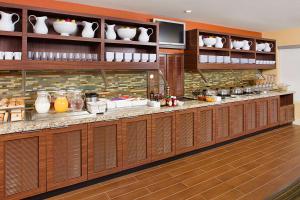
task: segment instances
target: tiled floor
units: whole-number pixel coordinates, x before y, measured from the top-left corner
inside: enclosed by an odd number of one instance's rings
[[[179,200],[183,199],[198,200],[222,199],[227,200],[241,199],[246,200],[264,199],[283,189],[300,177],[300,126],[288,126],[252,137],[201,153],[131,174],[94,185],[51,198],[53,200],[63,199],[64,200],[75,200],[79,199],[92,200],[132,200],[134,199],[143,200],[147,199],[152,200],[164,199],[165,200]]]

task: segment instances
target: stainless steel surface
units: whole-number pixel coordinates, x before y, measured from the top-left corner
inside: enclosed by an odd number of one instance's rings
[[[230,94],[230,89],[218,89],[218,95],[223,96],[229,96]]]
[[[231,94],[234,95],[242,95],[244,91],[243,92],[243,88],[237,87],[231,89]]]

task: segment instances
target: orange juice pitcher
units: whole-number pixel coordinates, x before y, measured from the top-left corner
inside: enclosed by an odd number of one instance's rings
[[[66,92],[62,90],[61,90],[57,92],[57,96],[56,99],[54,103],[54,108],[56,112],[64,112],[68,111],[68,101],[66,96]]]

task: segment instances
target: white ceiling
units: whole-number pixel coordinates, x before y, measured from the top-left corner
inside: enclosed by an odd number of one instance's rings
[[[119,9],[162,16],[166,17],[184,19],[203,22],[213,24],[250,30],[257,31],[271,31],[280,29],[300,27],[300,0],[59,0],[61,1],[77,3],[95,6]],[[191,9],[193,14],[185,14],[183,10]]]

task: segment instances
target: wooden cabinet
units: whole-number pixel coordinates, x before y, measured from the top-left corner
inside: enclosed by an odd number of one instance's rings
[[[238,137],[244,134],[245,130],[245,125],[244,127],[245,121],[245,114],[244,116],[245,110],[244,103],[242,102],[237,102],[239,103],[235,103],[231,104],[230,109],[230,136],[233,138]]]
[[[215,130],[216,138],[216,142],[221,142],[230,139],[230,109],[229,105],[224,105],[220,106],[217,106],[215,110],[215,120],[216,126]]]
[[[47,137],[47,191],[63,187],[77,183],[87,180],[87,127],[86,123],[81,125],[76,125],[64,128],[52,129],[46,131]]]
[[[193,109],[187,109],[189,110],[177,111],[176,114],[176,144],[175,142],[176,148],[176,154],[179,154],[193,150],[196,148],[196,144],[198,132],[197,125],[198,120],[197,117],[197,110]]]
[[[245,134],[247,134],[255,132],[257,129],[256,123],[257,119],[256,110],[256,101],[254,100],[250,100],[245,103],[244,113],[245,123]]]
[[[0,167],[1,171],[0,176],[0,199],[20,199],[38,194],[46,191],[46,139],[42,132],[35,132],[29,133],[7,135],[1,136],[0,145]]]
[[[152,161],[160,160],[165,158],[170,157],[175,155],[175,114],[176,113],[172,112],[171,113],[167,113],[155,114],[152,115],[152,148]]]
[[[160,57],[160,69],[163,73],[169,85],[171,95],[178,96],[183,96],[184,94],[184,55],[182,54],[161,54]]]
[[[123,160],[123,168],[129,168],[134,167],[151,162],[151,116],[145,115],[147,116],[143,116],[131,118],[127,118],[122,120],[122,128]]]
[[[122,148],[121,125],[121,121],[111,121],[109,122],[98,122],[89,124],[88,131],[88,178],[91,179],[99,177],[119,171],[122,169]]]
[[[198,128],[199,128],[197,144],[198,147],[204,147],[209,146],[215,143],[215,136],[214,132],[215,130],[214,109],[212,108],[199,108],[198,113],[199,111],[199,117],[197,123]]]
[[[269,127],[273,127],[279,125],[280,121],[279,123],[280,106],[280,98],[278,97],[270,97],[268,101],[268,123]]]
[[[294,108],[295,110],[294,105],[286,105],[288,106],[284,106],[280,107],[280,124],[282,125],[292,123],[295,119]]]
[[[265,99],[257,100],[256,104],[257,120],[257,128],[258,130],[262,130],[268,128],[268,115],[269,117],[268,108],[268,100],[266,97]]]

